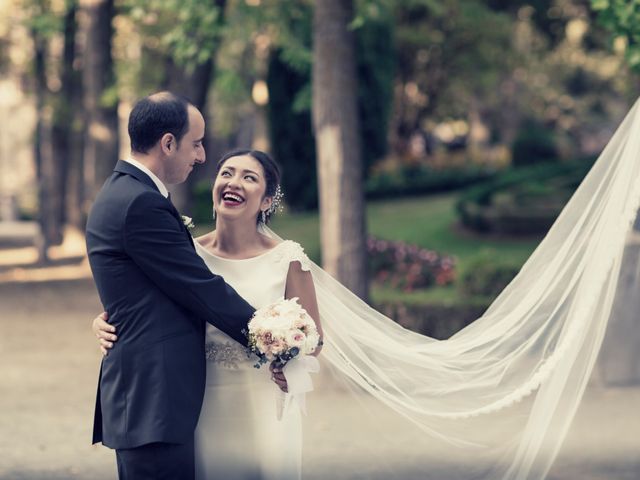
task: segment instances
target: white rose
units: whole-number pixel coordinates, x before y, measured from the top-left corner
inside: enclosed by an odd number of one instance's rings
[[[292,321],[291,317],[285,315],[281,315],[272,318],[268,328],[272,331],[277,331],[281,333],[288,331],[292,325]]]
[[[305,354],[310,354],[314,352],[318,345],[320,338],[318,334],[315,330],[308,333],[304,343],[303,350]]]

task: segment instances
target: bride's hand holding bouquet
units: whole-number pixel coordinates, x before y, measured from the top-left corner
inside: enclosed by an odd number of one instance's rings
[[[256,368],[268,362],[282,370],[286,379],[287,389],[287,396],[281,391],[277,399],[278,405],[278,418],[280,418],[285,407],[295,400],[303,412],[305,408],[304,397],[305,393],[313,390],[310,374],[318,371],[318,364],[317,359],[311,355],[323,344],[315,322],[307,312],[298,302],[298,297],[289,299],[284,299],[257,310],[248,325],[248,349],[258,357]]]

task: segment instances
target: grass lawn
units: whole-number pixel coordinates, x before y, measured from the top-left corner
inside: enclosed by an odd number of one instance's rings
[[[368,228],[370,233],[377,237],[393,240],[401,240],[455,256],[458,260],[459,268],[463,269],[470,259],[482,251],[494,251],[496,256],[500,255],[505,262],[515,265],[522,265],[538,243],[539,239],[521,239],[485,238],[462,231],[457,226],[457,218],[454,207],[457,196],[453,194],[371,202],[367,205]],[[300,242],[312,258],[317,261],[320,257],[318,214],[312,213],[283,215],[273,221],[273,229],[280,235]]]
[[[466,266],[474,256],[487,251],[509,264],[521,266],[538,244],[539,239],[521,239],[487,238],[467,233],[457,227],[457,218],[454,208],[457,194],[429,196],[369,202],[367,206],[368,231],[375,236],[390,240],[401,240],[455,256],[459,273],[463,272]],[[298,214],[283,214],[275,218],[272,227],[280,236],[297,241],[303,245],[308,255],[317,263],[320,258],[319,223],[317,213],[302,213]],[[426,291],[407,293],[400,292],[387,288],[373,288],[372,297],[375,302],[388,301],[401,301],[413,304],[445,303],[450,304],[461,301],[455,287],[430,289]],[[466,299],[466,301],[480,301],[483,299]]]

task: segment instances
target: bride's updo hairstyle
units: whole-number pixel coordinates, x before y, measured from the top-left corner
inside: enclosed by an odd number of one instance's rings
[[[246,156],[250,156],[261,164],[265,176],[266,186],[265,197],[271,197],[274,201],[271,208],[266,211],[266,223],[268,223],[272,215],[275,211],[277,207],[277,202],[279,202],[279,190],[281,173],[278,164],[266,153],[258,150],[242,149],[227,152],[218,162],[216,168],[215,177],[217,178],[226,161],[233,157]],[[260,211],[257,216],[257,223],[262,222],[262,216]]]

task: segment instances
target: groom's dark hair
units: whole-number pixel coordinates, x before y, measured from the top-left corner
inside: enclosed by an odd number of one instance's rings
[[[136,103],[130,114],[128,124],[128,131],[130,138],[132,151],[140,153],[147,153],[165,134],[172,133],[178,143],[189,129],[188,112],[188,106],[193,104],[185,98],[168,91],[162,91],[143,98]]]

